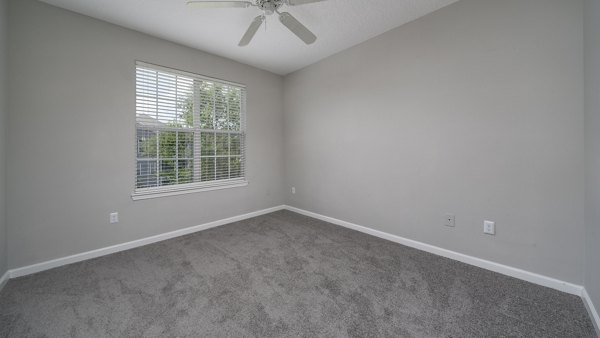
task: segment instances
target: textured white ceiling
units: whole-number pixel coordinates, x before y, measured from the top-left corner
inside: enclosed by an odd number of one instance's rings
[[[295,71],[394,28],[418,18],[459,0],[334,0],[292,7],[284,7],[281,11],[288,11],[318,36],[318,40],[314,44],[307,46],[281,24],[275,16],[268,17],[266,28],[262,27],[248,47],[237,47],[238,43],[253,18],[261,13],[257,8],[229,9],[201,9],[186,5],[184,0],[41,0],[47,3],[125,27],[228,58],[282,75]]]

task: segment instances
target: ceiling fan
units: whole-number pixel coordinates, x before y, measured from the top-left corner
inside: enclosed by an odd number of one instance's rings
[[[217,1],[189,0],[186,4],[201,8],[240,8],[257,7],[264,12],[254,19],[238,44],[240,47],[248,45],[260,27],[266,19],[266,15],[278,14],[280,22],[305,43],[310,44],[314,43],[317,38],[313,33],[288,12],[280,12],[279,9],[284,5],[295,6],[324,1],[326,0],[265,0],[243,1]]]

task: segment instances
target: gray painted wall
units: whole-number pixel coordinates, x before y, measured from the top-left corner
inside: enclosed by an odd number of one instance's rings
[[[30,0],[10,0],[10,101],[8,122],[7,181],[10,267],[18,267],[281,204],[285,198],[288,204],[438,246],[577,283],[583,283],[584,206],[583,99],[583,70],[582,2],[562,0],[464,0],[284,78],[260,70]],[[248,187],[134,202],[129,197],[133,186],[134,98],[134,63],[137,59],[248,84]],[[596,174],[600,165],[600,145],[593,132],[600,127],[597,94],[586,99],[587,162],[587,254],[585,282],[597,305],[600,298],[598,265],[590,258],[597,256],[599,214],[600,180]],[[587,35],[587,94],[598,92],[598,75],[597,39]],[[587,0],[587,29],[598,32],[598,1]],[[499,232],[494,238],[481,234],[483,219],[496,220]],[[451,229],[441,226],[444,213],[456,213],[458,227]],[[119,211],[121,223],[108,225],[108,212]],[[2,253],[4,220],[0,216],[0,253]],[[297,187],[297,195],[289,194],[291,185]],[[0,162],[0,186],[4,176]]]
[[[583,282],[584,211],[583,66],[582,1],[564,0],[463,0],[285,77],[285,106],[284,111],[286,204],[459,252],[579,284]],[[497,236],[482,234],[485,219],[497,222]],[[442,225],[445,212],[456,214],[456,228],[447,228]],[[291,195],[291,186],[297,187],[296,195]]]
[[[585,105],[585,139],[586,171],[586,221],[587,227],[586,240],[585,286],[597,310],[600,311],[600,190],[600,33],[600,0],[585,0],[585,7]]]
[[[7,169],[10,179],[7,183],[8,208],[9,266],[13,268],[145,237],[282,204],[283,164],[282,154],[283,148],[283,79],[279,76],[219,57],[201,52],[30,0],[10,0],[9,5],[9,68],[10,94],[8,130]],[[134,91],[134,63],[136,59],[241,83],[248,85],[247,108],[247,148],[249,185],[245,187],[133,202],[130,197],[134,184],[135,167],[134,158],[135,122]],[[111,211],[119,211],[121,223],[114,225],[108,223]]]
[[[0,277],[2,277],[7,269],[7,255],[6,246],[7,242],[5,198],[5,164],[6,128],[7,102],[6,89],[7,91],[6,70],[8,51],[6,40],[7,40],[7,30],[8,26],[7,19],[7,0],[0,0]]]

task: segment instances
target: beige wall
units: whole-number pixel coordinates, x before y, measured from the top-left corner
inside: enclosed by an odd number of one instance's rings
[[[596,309],[600,312],[600,0],[585,0],[585,107],[586,163],[586,223],[587,227],[586,240],[585,288],[592,299]]]
[[[6,229],[5,188],[5,168],[6,164],[5,159],[6,135],[6,118],[8,106],[6,92],[7,88],[6,83],[6,70],[8,51],[6,40],[8,24],[7,23],[7,0],[0,0],[0,277],[3,276],[7,269],[7,255],[6,246],[7,242]]]
[[[8,208],[9,266],[13,268],[116,244],[282,204],[282,117],[282,77],[212,55],[171,43],[31,0],[12,0],[9,7],[10,27],[9,111],[8,180],[7,184]],[[247,84],[247,171],[250,184],[245,187],[140,201],[131,201],[135,173],[134,150],[135,131],[134,82],[135,59]],[[120,224],[112,225],[107,222],[111,211],[120,212]]]
[[[285,77],[285,160],[286,204],[459,252],[579,284],[583,282],[584,206],[582,1],[564,0],[463,0],[440,10]],[[485,219],[497,222],[497,236],[484,235],[482,230]],[[456,214],[456,228],[447,228],[442,225],[445,212]],[[293,185],[298,192],[294,195],[289,190]]]

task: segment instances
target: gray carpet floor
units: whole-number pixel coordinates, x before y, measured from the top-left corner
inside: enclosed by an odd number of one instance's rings
[[[287,211],[274,213],[151,245],[11,280],[0,293],[0,337],[562,337],[595,337],[593,327],[580,298],[396,244]]]

